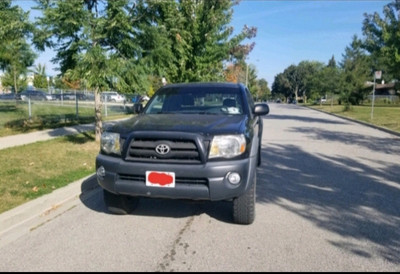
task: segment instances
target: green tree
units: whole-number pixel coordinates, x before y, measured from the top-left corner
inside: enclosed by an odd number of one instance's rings
[[[300,86],[298,95],[304,99],[304,102],[307,102],[307,97],[313,98],[312,92],[313,90],[313,81],[318,80],[320,80],[318,76],[318,73],[323,69],[324,65],[322,62],[314,61],[301,61],[298,66],[298,73],[300,77],[301,80],[299,86]],[[332,62],[332,66],[334,61],[334,57],[333,56],[331,60]]]
[[[400,26],[400,0],[396,0],[384,6],[383,11],[384,19],[376,12],[372,14],[364,14],[363,28],[362,28],[365,38],[362,46],[370,53],[374,62],[372,66],[373,70],[383,70],[383,75],[387,81],[394,79],[400,80]]]
[[[152,20],[141,24],[141,29],[147,30],[140,34],[143,39],[139,39],[143,49],[146,62],[153,65],[154,73],[160,76],[165,76],[169,82],[206,81],[220,80],[224,79],[224,64],[228,61],[238,63],[243,62],[253,48],[255,43],[243,44],[243,40],[255,37],[257,28],[244,26],[239,34],[232,36],[233,28],[229,26],[232,16],[232,6],[238,3],[230,0],[215,0],[181,1],[168,0],[166,1],[147,1],[146,9],[147,13],[152,15]]]
[[[302,61],[297,65],[291,65],[285,69],[283,73],[278,74],[275,78],[272,87],[272,91],[271,91],[273,95],[279,94],[283,95],[287,99],[292,98],[298,100],[301,96],[306,103],[308,97],[312,98],[316,96],[315,93],[320,94],[320,85],[322,85],[323,81],[318,74],[324,66],[323,63],[315,61]]]
[[[257,80],[257,93],[256,98],[259,100],[264,101],[268,100],[271,94],[271,91],[269,87],[268,86],[268,82],[264,78]]]
[[[33,63],[36,57],[27,41],[31,37],[34,27],[29,21],[29,12],[24,12],[19,6],[12,6],[11,0],[4,0],[0,2],[0,68],[10,76],[12,76],[13,83],[12,85],[15,92],[19,91],[21,77],[25,77],[28,69]]]
[[[256,29],[245,27],[242,32],[231,38],[233,29],[227,25],[231,20],[233,2],[229,0],[175,1],[138,0],[134,2],[127,0],[104,1],[94,0],[58,1],[38,0],[38,8],[42,10],[43,16],[37,20],[40,27],[36,32],[34,41],[38,48],[43,50],[47,47],[53,48],[57,53],[53,61],[59,63],[61,73],[66,75],[70,80],[79,80],[95,91],[96,140],[99,140],[102,128],[101,119],[101,107],[98,93],[107,88],[114,87],[120,90],[143,93],[151,90],[155,85],[160,84],[162,77],[166,77],[168,82],[205,81],[222,79],[224,61],[235,60],[246,57],[253,45],[242,45],[242,40],[255,37]]]
[[[16,89],[13,87],[17,86],[19,90],[22,90],[26,88],[27,86],[27,77],[24,75],[20,75],[16,80],[16,86],[15,84],[15,80],[13,72],[7,71],[1,76],[1,82],[3,87],[8,87],[13,90]]]
[[[328,61],[328,65],[323,64],[318,62],[314,64],[313,71],[312,75],[307,78],[308,83],[309,97],[314,100],[322,97],[327,98],[328,94],[331,99],[331,104],[333,104],[333,95],[339,93],[341,87],[340,84],[340,70],[336,63],[334,56]]]
[[[135,13],[130,12],[134,7],[135,3],[131,3],[127,0],[109,1],[104,2],[96,0],[56,1],[38,0],[38,8],[42,11],[43,17],[36,19],[40,27],[36,33],[34,41],[38,48],[43,50],[46,46],[55,49],[56,56],[53,61],[59,63],[61,72],[64,76],[72,81],[80,81],[85,83],[86,87],[95,91],[95,125],[96,141],[100,140],[102,125],[100,92],[114,85],[126,86],[129,82],[127,76],[128,70],[136,71],[133,59],[138,57],[133,28],[130,22],[135,18]]]
[[[342,61],[340,65],[342,69],[341,80],[341,98],[348,109],[350,104],[359,104],[366,96],[371,90],[366,89],[366,85],[367,80],[371,78],[372,72],[371,67],[371,58],[365,51],[362,47],[363,43],[355,34],[351,43],[351,44],[345,48]]]
[[[48,87],[47,77],[46,73],[46,69],[45,65],[38,64],[34,69],[33,72],[34,73],[33,86],[36,88],[47,89]]]
[[[293,93],[292,88],[290,84],[288,79],[284,73],[280,73],[275,76],[274,81],[272,85],[272,89],[271,92],[274,98],[280,98],[284,97],[287,98],[292,97]]]

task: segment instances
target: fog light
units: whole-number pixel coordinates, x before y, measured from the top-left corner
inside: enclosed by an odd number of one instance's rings
[[[239,174],[235,172],[231,172],[233,173],[229,173],[227,174],[227,178],[229,182],[230,183],[236,185],[240,183],[241,178]]]
[[[100,179],[104,179],[105,175],[106,175],[105,168],[102,166],[101,166],[98,168],[96,173],[98,178]]]

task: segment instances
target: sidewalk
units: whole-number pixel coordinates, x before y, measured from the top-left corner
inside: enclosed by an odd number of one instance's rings
[[[43,141],[48,140],[62,136],[76,134],[94,129],[94,123],[90,124],[87,124],[75,126],[52,129],[45,130],[22,134],[0,137],[0,150],[11,147],[23,145],[39,141]]]

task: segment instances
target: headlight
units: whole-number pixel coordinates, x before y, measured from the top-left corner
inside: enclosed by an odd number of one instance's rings
[[[214,158],[218,157],[231,158],[239,155],[245,152],[246,146],[246,140],[244,135],[221,135],[219,136],[214,136],[212,142],[210,151],[209,158]]]
[[[121,153],[120,148],[121,150],[120,141],[120,135],[117,133],[104,132],[101,136],[101,150],[106,153],[109,154],[116,154],[120,155]]]

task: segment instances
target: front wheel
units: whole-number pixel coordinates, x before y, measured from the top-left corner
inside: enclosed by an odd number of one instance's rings
[[[103,195],[104,201],[109,211],[115,214],[124,215],[131,213],[137,206],[139,201],[139,198],[125,195],[119,195],[111,193],[104,189],[103,190]]]
[[[256,188],[256,174],[254,174],[253,182],[250,188],[241,196],[233,199],[233,219],[235,223],[240,224],[246,224],[246,225],[254,223],[255,216]]]

